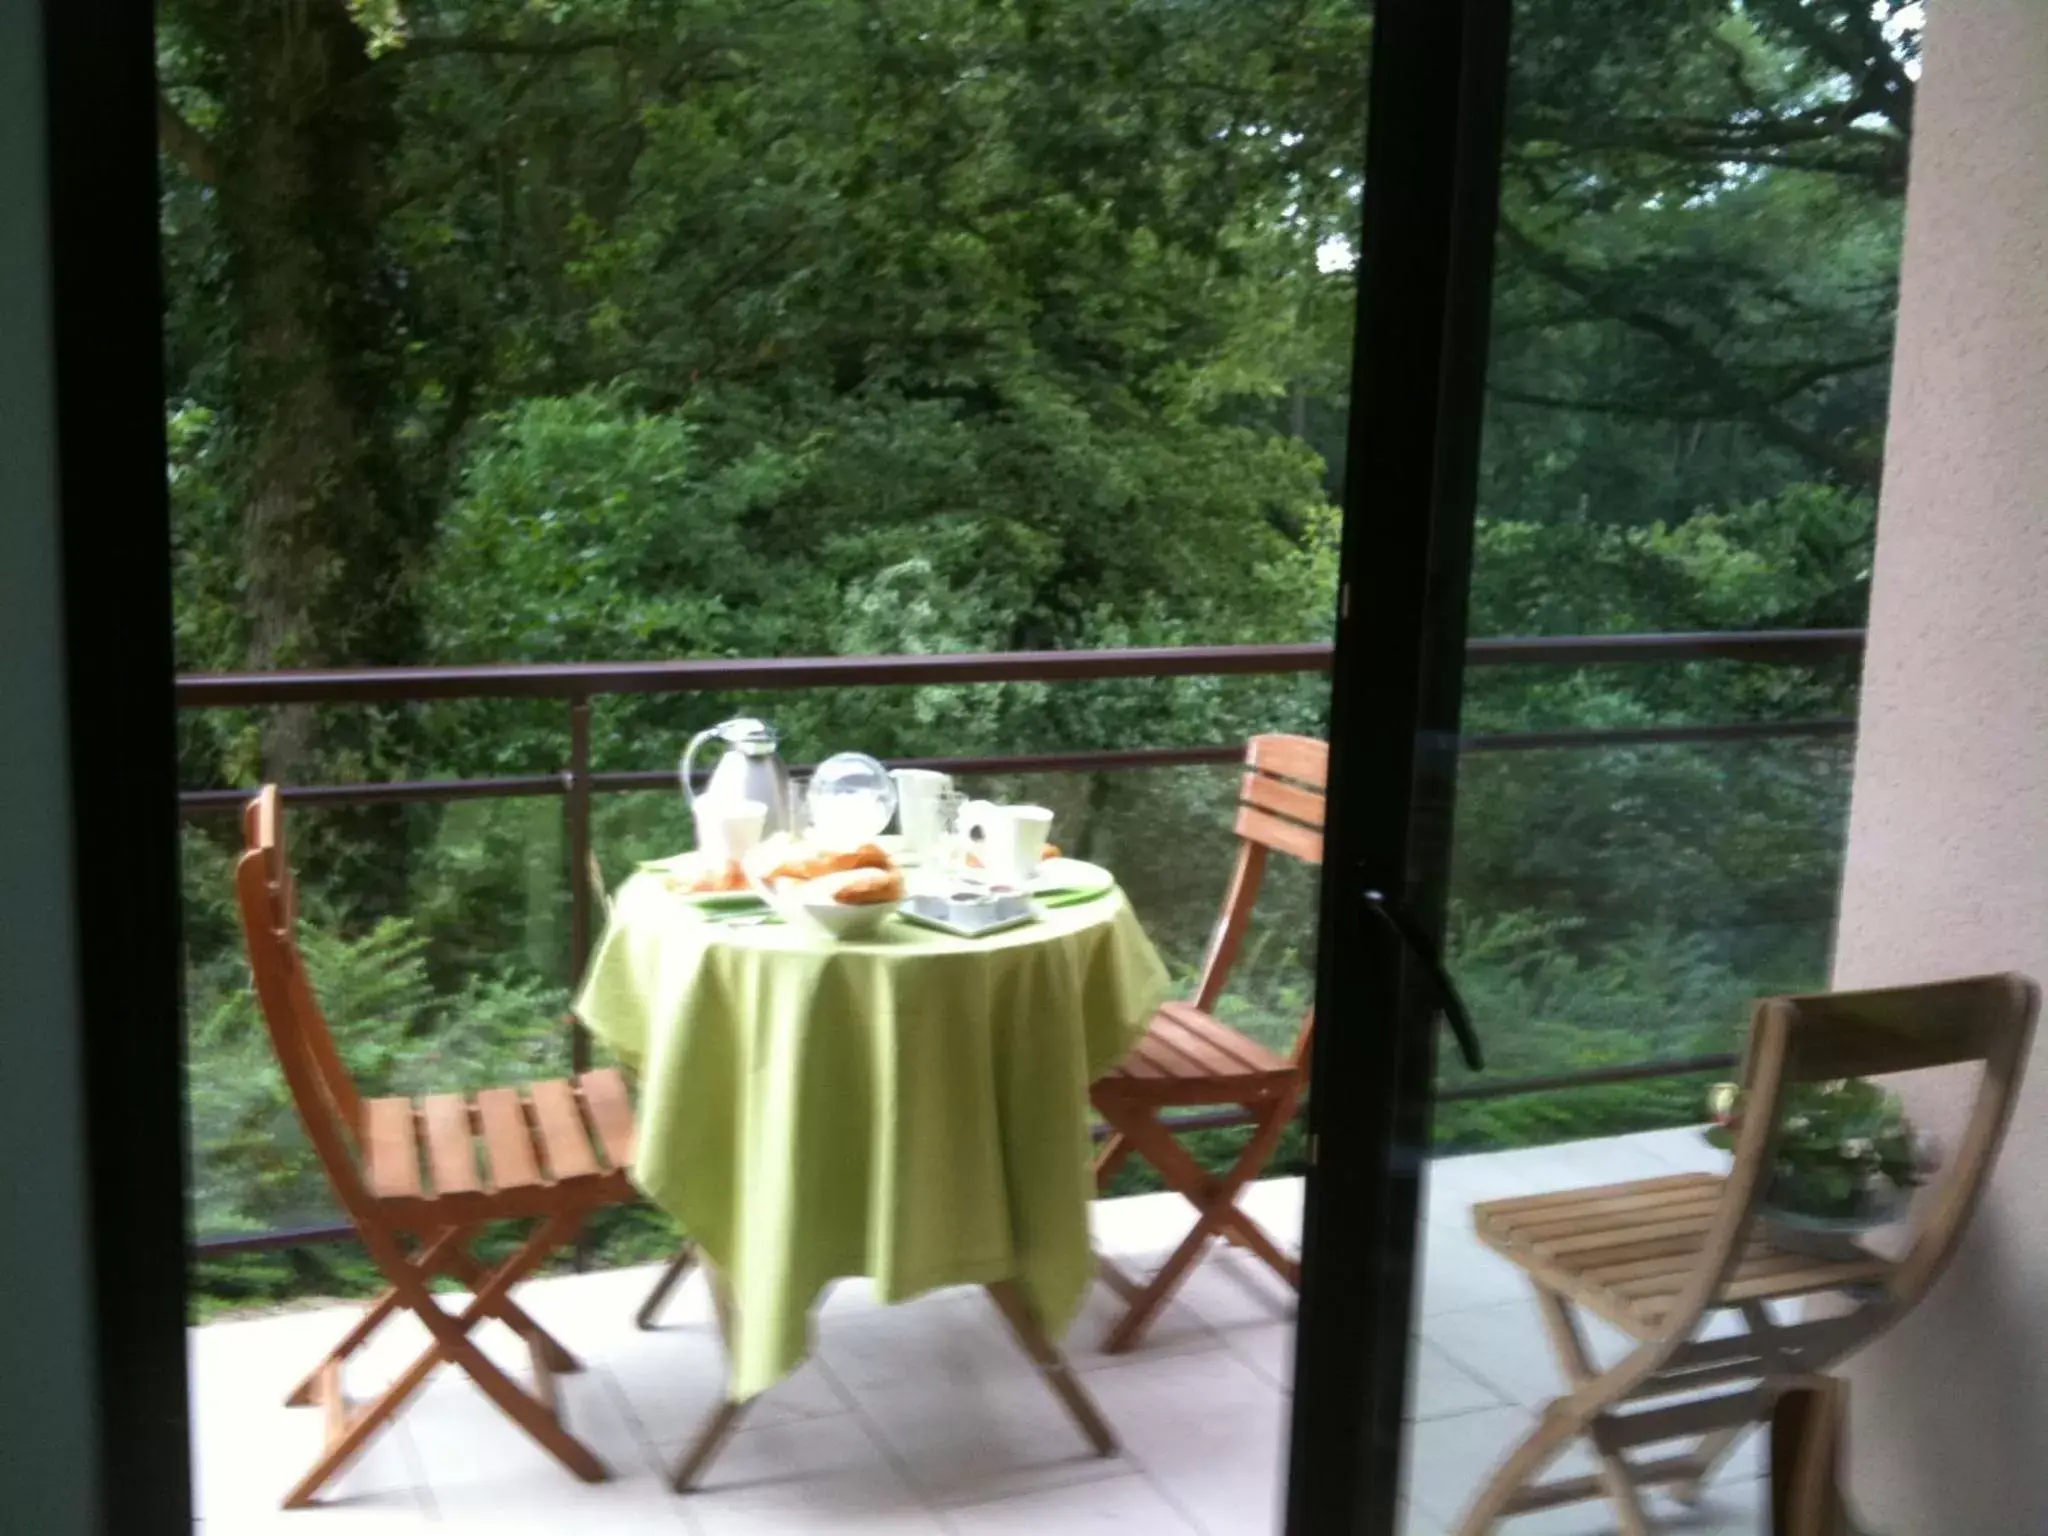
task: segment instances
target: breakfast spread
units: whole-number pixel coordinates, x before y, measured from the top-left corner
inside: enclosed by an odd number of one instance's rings
[[[891,769],[857,751],[832,754],[798,782],[777,756],[778,734],[762,720],[728,720],[693,739],[680,772],[697,834],[697,851],[645,866],[675,892],[735,927],[795,922],[839,940],[866,940],[897,912],[957,934],[975,936],[1038,919],[1037,896],[1051,901],[1069,894],[1045,866],[1064,859],[1050,838],[1055,812],[1041,805],[965,799],[948,774],[925,768]],[[697,751],[712,740],[727,748],[699,789],[691,770]],[[894,838],[881,835],[894,821],[901,825]]]

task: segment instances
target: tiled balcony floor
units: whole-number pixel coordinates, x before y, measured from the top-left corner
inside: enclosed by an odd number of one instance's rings
[[[673,1496],[661,1474],[720,1391],[721,1354],[701,1276],[676,1293],[659,1332],[638,1333],[631,1319],[655,1272],[623,1270],[531,1282],[520,1299],[590,1367],[561,1381],[571,1427],[612,1466],[614,1481],[584,1486],[542,1454],[460,1374],[444,1368],[315,1511],[279,1512],[278,1496],[312,1459],[322,1432],[318,1410],[282,1408],[282,1395],[357,1312],[338,1306],[192,1331],[195,1487],[204,1536],[406,1536],[410,1533],[753,1536],[849,1531],[891,1536],[1073,1536],[1097,1531],[1146,1536],[1261,1536],[1277,1528],[1292,1342],[1291,1297],[1255,1259],[1215,1250],[1134,1354],[1107,1358],[1094,1347],[1115,1306],[1099,1285],[1065,1346],[1124,1442],[1118,1457],[1095,1459],[977,1291],[943,1292],[894,1309],[876,1306],[859,1281],[835,1288],[820,1313],[816,1357],[754,1408],[695,1495]],[[1410,1536],[1441,1536],[1494,1461],[1559,1387],[1524,1280],[1472,1238],[1465,1212],[1472,1201],[1717,1165],[1693,1131],[1669,1131],[1437,1161],[1432,1168],[1407,1488]],[[1663,1531],[1719,1536],[1758,1531],[1755,1444],[1740,1447],[1699,1512],[1650,1498]],[[1097,1240],[1105,1251],[1143,1262],[1184,1232],[1188,1209],[1174,1196],[1149,1196],[1097,1204]],[[350,1368],[350,1392],[364,1398],[420,1347],[421,1329],[393,1324]],[[1614,1528],[1604,1506],[1589,1504],[1508,1522],[1505,1536],[1597,1536]],[[1299,1231],[1299,1182],[1274,1179],[1250,1196],[1255,1212],[1288,1241]],[[509,1368],[523,1369],[524,1352],[495,1326],[479,1336]]]

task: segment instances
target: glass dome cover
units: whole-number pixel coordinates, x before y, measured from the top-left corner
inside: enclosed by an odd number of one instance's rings
[[[828,843],[856,843],[880,836],[887,828],[896,811],[897,786],[886,768],[878,760],[859,752],[841,752],[821,762],[811,776],[806,800],[812,833]]]

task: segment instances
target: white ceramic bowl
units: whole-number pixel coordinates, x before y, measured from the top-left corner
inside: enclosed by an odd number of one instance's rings
[[[822,900],[793,898],[781,904],[786,913],[811,923],[836,940],[855,941],[872,937],[882,924],[901,904],[897,901],[857,904],[842,903],[826,899]]]
[[[873,936],[887,917],[897,910],[901,902],[845,903],[832,899],[835,888],[847,880],[871,875],[872,870],[843,871],[808,881],[799,886],[782,885],[780,889],[770,888],[754,876],[752,881],[775,909],[792,922],[807,924],[836,940],[859,940]]]

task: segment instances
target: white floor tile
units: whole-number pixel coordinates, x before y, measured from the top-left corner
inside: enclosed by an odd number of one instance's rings
[[[1241,1207],[1261,1225],[1289,1252],[1299,1251],[1305,1183],[1302,1177],[1292,1176],[1255,1181],[1244,1190],[1240,1198]]]
[[[1472,1376],[1495,1389],[1504,1400],[1527,1408],[1536,1409],[1565,1390],[1565,1383],[1550,1348],[1534,1299],[1525,1298],[1427,1319],[1424,1336]]]
[[[1497,1464],[1534,1424],[1534,1416],[1519,1408],[1503,1407],[1418,1422],[1411,1427],[1403,1492],[1417,1515],[1453,1527]],[[1546,1475],[1565,1476],[1593,1471],[1593,1462],[1576,1446],[1554,1462]]]
[[[849,1416],[741,1428],[711,1465],[699,1490],[678,1499],[701,1536],[809,1536],[813,1533],[859,1532],[866,1536],[942,1536],[946,1528],[922,1506],[882,1446],[856,1418]]]
[[[431,1497],[444,1516],[480,1500],[494,1508],[528,1498],[553,1500],[582,1496],[583,1485],[463,1373],[444,1368],[416,1399],[407,1423]],[[599,1363],[587,1362],[585,1370],[555,1378],[566,1426],[619,1480],[654,1474],[657,1464]],[[529,1386],[523,1372],[514,1378],[522,1386]]]
[[[1508,1399],[1496,1388],[1472,1374],[1438,1346],[1424,1339],[1416,1341],[1410,1364],[1410,1390],[1407,1417],[1412,1420],[1437,1419],[1507,1405]]]
[[[465,1485],[456,1495],[437,1499],[435,1536],[559,1536],[583,1528],[602,1533],[629,1532],[647,1536],[690,1536],[694,1528],[686,1499],[672,1491],[664,1478],[644,1470],[629,1476],[619,1475],[602,1484],[585,1485],[564,1474],[555,1479],[515,1478]]]
[[[1762,1511],[1751,1495],[1722,1492],[1711,1495],[1696,1509],[1688,1509],[1653,1493],[1645,1497],[1645,1513],[1656,1536],[1763,1536]],[[1503,1536],[1620,1536],[1612,1506],[1603,1499],[1515,1518],[1503,1527]]]
[[[1703,1137],[1704,1127],[1696,1126],[1638,1133],[1612,1139],[1617,1156],[1642,1157],[1656,1162],[1673,1172],[1700,1172],[1726,1174],[1732,1163],[1731,1153],[1710,1146]],[[1630,1174],[1623,1177],[1643,1176]]]
[[[519,1286],[516,1299],[545,1327],[556,1334],[570,1349],[638,1330],[635,1316],[667,1265],[657,1264],[544,1277]],[[694,1266],[659,1310],[657,1329],[708,1324],[714,1320],[710,1295],[701,1266]]]
[[[1155,1193],[1091,1202],[1090,1211],[1091,1240],[1098,1251],[1112,1255],[1156,1254],[1172,1250],[1187,1234],[1197,1216],[1192,1206],[1183,1196],[1169,1190]]]
[[[1061,1487],[952,1511],[948,1522],[957,1536],[1071,1536],[1195,1536],[1196,1530],[1150,1481],[1139,1475],[1123,1475],[1074,1486]]]
[[[1256,1256],[1224,1244],[1213,1245],[1175,1297],[1212,1328],[1224,1329],[1242,1325],[1292,1321],[1297,1311],[1297,1293]]]
[[[1082,1308],[1059,1345],[1075,1369],[1086,1370],[1127,1361],[1134,1351],[1109,1356],[1102,1351],[1103,1340],[1128,1310],[1128,1303],[1099,1279],[1085,1296]],[[1155,1314],[1134,1352],[1152,1355],[1221,1348],[1223,1341],[1216,1330],[1190,1306],[1187,1284]],[[1133,1259],[1128,1271],[1142,1284],[1159,1262],[1150,1256]],[[1198,1264],[1197,1273],[1208,1267]]]
[[[1421,1282],[1417,1293],[1416,1310],[1425,1321],[1440,1314],[1494,1305],[1531,1295],[1530,1281],[1520,1269],[1479,1242],[1469,1231],[1432,1226],[1425,1231]]]
[[[209,1387],[192,1395],[194,1511],[208,1522],[277,1512],[287,1491],[310,1469],[325,1445],[324,1415],[320,1407],[281,1408],[281,1392],[266,1390],[261,1397],[240,1404]],[[410,1427],[402,1418],[374,1435],[356,1460],[320,1492],[322,1503],[339,1507],[405,1512],[417,1508],[418,1460],[409,1441]]]
[[[209,1517],[195,1524],[195,1536],[349,1536],[449,1536],[450,1528],[432,1517],[423,1507],[388,1499],[336,1506],[319,1506],[291,1511],[237,1512]]]
[[[1289,1411],[1286,1397],[1268,1381],[1227,1351],[1149,1360],[1091,1374],[1089,1380],[1130,1455],[1207,1536],[1260,1536],[1277,1529],[1284,1478],[1284,1450]]]
[[[863,1417],[877,1429],[921,1496],[936,1506],[977,1503],[1070,1483],[1094,1481],[1131,1470],[1122,1457],[1098,1457],[1064,1407],[1030,1365],[1021,1360],[1016,1367],[975,1377],[937,1375],[926,1381],[852,1390]],[[1085,1380],[1091,1392],[1099,1378],[1115,1378],[1121,1370],[1091,1372]],[[1224,1358],[1221,1350],[1193,1358]],[[1121,1427],[1113,1410],[1105,1410],[1112,1424]]]
[[[1219,1331],[1224,1345],[1269,1384],[1281,1391],[1291,1393],[1295,1359],[1296,1329],[1294,1322],[1268,1322],[1235,1325]]]
[[[725,1394],[726,1356],[714,1323],[703,1321],[634,1334],[606,1352],[603,1360],[628,1412],[647,1442],[666,1454],[690,1439]],[[815,1362],[806,1362],[749,1406],[748,1423],[757,1428],[794,1420],[831,1416],[847,1411],[847,1403],[832,1387]]]
[[[963,1383],[999,1378],[1026,1368],[1023,1355],[1010,1338],[992,1302],[978,1287],[940,1291],[894,1306],[871,1305],[831,1316],[816,1332],[816,1356],[836,1381],[853,1394],[936,1381]]]

